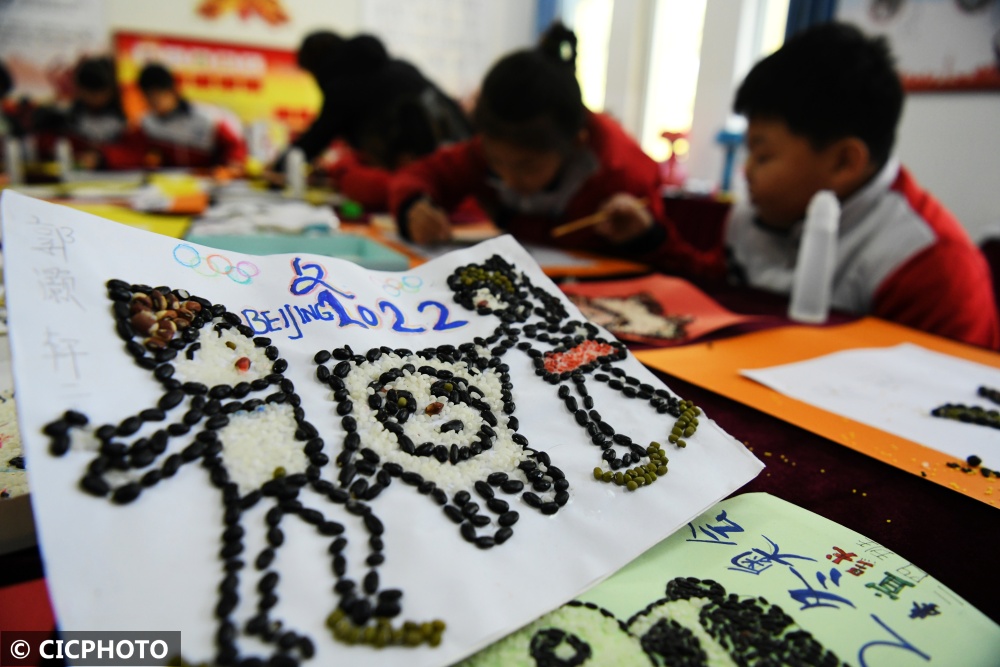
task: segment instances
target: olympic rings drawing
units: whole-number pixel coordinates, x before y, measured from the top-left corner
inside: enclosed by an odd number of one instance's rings
[[[422,279],[418,276],[410,275],[406,275],[399,278],[388,278],[383,282],[382,289],[390,296],[397,297],[404,292],[409,293],[417,293],[420,289],[423,283]],[[374,275],[372,278],[375,281]]]
[[[197,249],[190,245],[181,243],[173,249],[173,257],[180,265],[193,270],[199,275],[210,278],[225,276],[237,284],[246,285],[251,283],[253,278],[260,274],[260,270],[254,263],[243,260],[233,264],[230,259],[223,255],[216,253],[210,254],[203,258]]]

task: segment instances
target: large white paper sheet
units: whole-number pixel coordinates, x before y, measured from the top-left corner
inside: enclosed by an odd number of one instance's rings
[[[439,259],[405,273],[375,273],[330,257],[213,255],[213,250],[111,223],[83,213],[6,192],[1,202],[16,389],[41,546],[58,621],[63,630],[160,629],[181,630],[184,658],[192,663],[214,659],[218,592],[225,575],[220,554],[224,524],[222,493],[210,483],[206,460],[194,460],[123,506],[81,491],[80,482],[100,445],[90,432],[156,405],[165,389],[124,351],[105,284],[109,279],[184,290],[227,308],[270,338],[288,364],[283,377],[293,382],[306,419],[318,429],[331,462],[321,469],[321,479],[338,484],[337,460],[348,440],[331,390],[317,378],[316,352],[349,346],[361,352],[380,346],[418,350],[490,336],[499,326],[498,316],[467,310],[454,301],[447,279],[458,268],[500,255],[515,268],[523,287],[529,281],[573,317],[580,316],[518,244],[507,236]],[[509,541],[486,550],[469,543],[437,503],[397,476],[378,497],[364,502],[384,525],[380,589],[402,589],[402,613],[391,622],[443,620],[447,625],[438,647],[376,649],[336,642],[323,622],[339,603],[328,548],[334,540],[289,513],[280,524],[285,539],[269,569],[280,575],[270,619],[313,641],[317,656],[304,664],[449,665],[600,581],[756,475],[763,465],[705,415],[685,450],[667,446],[671,469],[658,482],[633,492],[594,480],[593,467],[607,464],[550,385],[538,378],[527,352],[514,346],[505,353],[519,425],[514,429],[551,458],[569,480],[569,501],[550,517],[528,506],[520,494],[497,494],[521,514]],[[266,545],[266,515],[279,501],[267,496],[240,516],[246,565],[238,574],[239,603],[229,616],[236,627],[235,647],[241,656],[270,656],[278,650],[247,634],[246,622],[257,613],[259,572],[253,562]],[[629,400],[588,373],[586,383],[603,418],[640,443],[666,439],[674,420],[641,400]],[[367,576],[369,531],[358,517],[307,485],[298,500],[345,527],[347,577],[359,583]],[[449,479],[474,461],[438,465],[434,457],[405,457],[400,446],[382,461],[397,460],[439,482],[453,504],[456,493],[467,489],[482,507],[475,488]],[[40,431],[71,407],[89,416],[89,426],[72,430],[72,446],[64,457],[49,454],[50,439]],[[293,474],[304,444],[294,438],[253,440],[231,441],[219,430],[224,447],[252,448],[263,456],[285,456]],[[108,477],[119,484],[161,464],[163,457],[184,447],[203,421],[186,437],[171,438],[166,452],[147,468]],[[642,383],[662,385],[630,355],[612,363]],[[360,405],[354,409],[364,446],[381,430]],[[183,404],[125,440],[178,421],[190,403]],[[198,333],[206,349],[222,340],[209,322]],[[504,461],[483,454],[476,459],[504,471]],[[475,382],[493,382],[497,372],[476,371]],[[171,363],[182,373],[190,347]],[[220,455],[225,467],[238,460],[228,448]],[[232,414],[232,423],[246,424],[253,414]],[[312,309],[320,317],[305,323],[302,314]],[[355,361],[349,373],[362,373],[363,364]],[[523,478],[522,470],[508,470],[511,478]],[[345,310],[336,316],[332,298]]]
[[[1000,370],[933,351],[909,343],[887,348],[858,349],[834,353],[805,361],[760,369],[742,370],[741,374],[788,396],[921,444],[963,460],[973,455],[981,457],[983,467],[1000,469],[1000,431],[983,426],[930,416],[932,409],[948,403],[980,406],[986,409],[1000,408],[976,393],[980,386],[1000,388]]]

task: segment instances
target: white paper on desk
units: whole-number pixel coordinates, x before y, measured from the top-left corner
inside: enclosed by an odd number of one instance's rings
[[[838,352],[805,361],[766,368],[740,371],[743,375],[791,397],[932,448],[963,460],[972,455],[980,456],[985,467],[1000,469],[1000,430],[931,416],[931,410],[946,403],[959,403],[993,409],[999,407],[976,394],[979,386],[1000,387],[1000,370],[926,349],[913,344],[904,343],[893,347],[860,349]]]
[[[222,575],[222,503],[203,466],[192,463],[124,507],[83,493],[77,486],[93,456],[79,430],[66,457],[52,457],[41,428],[72,408],[86,413],[93,428],[153,406],[164,390],[122,350],[104,283],[111,278],[188,290],[256,323],[270,321],[276,329],[268,335],[289,365],[283,376],[293,381],[306,416],[322,433],[331,462],[321,474],[336,483],[335,463],[345,436],[328,389],[316,379],[315,352],[349,344],[359,351],[382,345],[415,350],[491,335],[499,319],[468,311],[453,301],[445,279],[458,268],[500,254],[534,284],[560,300],[575,318],[579,314],[516,242],[506,236],[401,273],[373,272],[335,258],[301,256],[303,275],[316,277],[319,267],[351,308],[363,304],[382,318],[382,327],[345,326],[344,318],[303,323],[296,318],[317,295],[291,291],[295,255],[249,256],[227,253],[228,269],[219,257],[196,265],[195,254],[205,258],[214,251],[103,220],[94,216],[7,193],[1,199],[18,406],[33,487],[32,495],[49,585],[61,630],[181,629],[185,656],[190,663],[212,660],[217,626],[213,616]],[[763,465],[707,417],[685,450],[669,447],[670,472],[653,486],[630,493],[592,479],[601,456],[549,386],[534,376],[530,358],[515,346],[502,358],[509,366],[520,431],[570,479],[570,501],[551,517],[530,509],[517,495],[502,495],[522,514],[508,543],[483,551],[468,543],[437,504],[397,478],[370,505],[384,524],[385,564],[378,568],[382,587],[403,589],[401,621],[442,619],[448,624],[440,648],[376,650],[333,642],[323,623],[337,604],[327,538],[293,518],[284,520],[285,542],[274,561],[280,580],[274,618],[314,641],[318,654],[309,664],[447,665],[561,604],[607,576],[756,475]],[[241,631],[258,603],[255,557],[264,548],[265,514],[274,502],[266,498],[242,515],[246,566],[240,573],[237,642],[243,656],[271,652]],[[639,443],[665,439],[674,421],[590,378],[587,382],[604,419],[626,430]],[[361,581],[368,537],[359,520],[325,498],[306,489],[302,502],[346,526],[348,577]],[[432,333],[396,333],[391,326],[393,311],[412,329],[436,327],[443,307],[447,322],[468,324]],[[632,356],[615,363],[640,381],[661,386]],[[51,289],[42,277],[62,277],[61,289]],[[188,438],[172,438],[167,453],[185,445]],[[177,422],[184,404],[168,414],[168,421]],[[419,311],[418,304],[432,300],[442,305]],[[367,435],[373,423],[358,421]]]

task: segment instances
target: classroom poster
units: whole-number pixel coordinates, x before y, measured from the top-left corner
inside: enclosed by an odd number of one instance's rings
[[[633,665],[726,665],[749,664],[852,665],[858,667],[903,667],[928,664],[970,667],[993,667],[1000,652],[1000,627],[912,562],[867,537],[768,494],[752,493],[730,498],[713,507],[597,587],[469,659],[462,667],[493,665],[533,667],[538,664]],[[542,662],[557,656],[566,662]]]
[[[169,629],[182,631],[183,658],[192,663],[281,656],[309,664],[450,665],[583,592],[753,478],[763,465],[695,406],[674,395],[605,331],[587,323],[511,237],[503,237],[402,272],[371,272],[339,259],[310,255],[245,256],[156,235],[6,191],[0,201],[18,408],[42,553],[60,629]]]

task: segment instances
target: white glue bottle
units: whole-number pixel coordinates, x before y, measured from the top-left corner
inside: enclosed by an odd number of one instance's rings
[[[24,157],[21,143],[17,138],[11,137],[7,137],[4,143],[4,149],[5,167],[8,178],[8,183],[12,185],[24,184]]]
[[[61,179],[65,182],[71,180],[71,174],[73,170],[73,151],[70,141],[64,137],[60,137],[55,144],[55,156],[59,174]]]
[[[833,275],[835,266],[840,212],[840,205],[834,193],[825,189],[814,195],[809,204],[796,264],[788,315],[794,321],[811,324],[820,324],[827,320],[831,297]]]
[[[302,199],[305,195],[305,158],[302,149],[296,147],[289,150],[285,159],[285,170],[287,193],[291,198]]]

